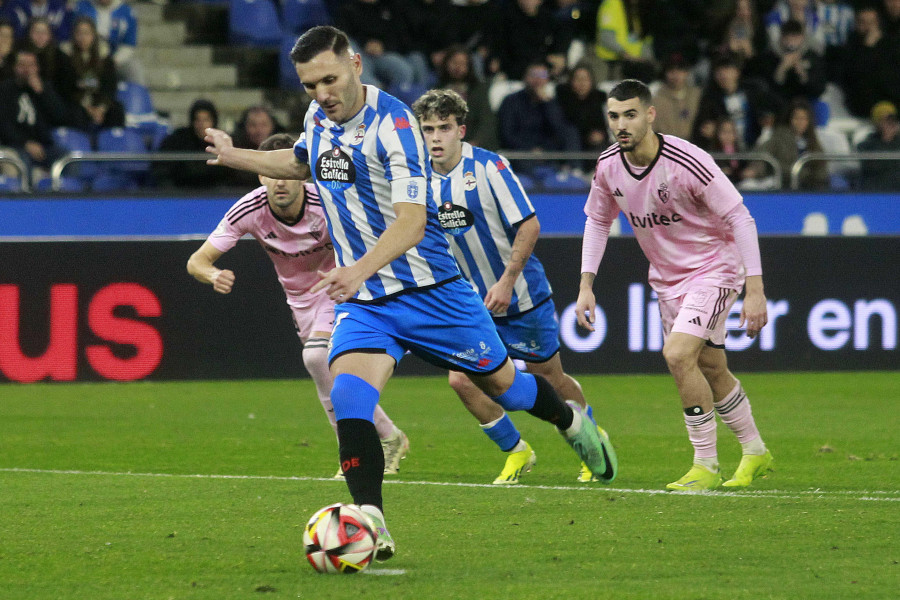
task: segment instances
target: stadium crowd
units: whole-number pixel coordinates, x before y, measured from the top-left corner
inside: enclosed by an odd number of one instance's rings
[[[383,88],[410,104],[430,87],[454,89],[470,103],[469,140],[485,148],[512,151],[601,151],[612,141],[605,120],[605,92],[622,77],[636,78],[651,85],[657,112],[656,131],[680,136],[715,154],[725,172],[742,190],[773,186],[766,162],[745,159],[748,151],[766,152],[779,163],[783,179],[774,186],[789,187],[791,166],[809,152],[900,151],[897,112],[900,95],[900,0],[740,0],[712,3],[695,0],[312,0],[302,5],[349,33],[364,62],[363,81]],[[144,71],[135,51],[139,40],[139,22],[125,0],[1,0],[0,5],[0,147],[19,156],[40,177],[68,149],[57,130],[62,127],[84,133],[95,150],[100,132],[130,124],[116,90],[120,80],[143,86]],[[900,168],[893,162],[847,163],[812,161],[801,171],[801,189],[900,189]],[[210,100],[200,98],[188,108],[191,124],[166,135],[145,135],[147,150],[203,151],[202,124],[217,124],[217,108]],[[199,165],[189,168],[153,168],[142,182],[192,187],[242,184],[241,178]],[[270,106],[251,106],[236,127],[235,137],[246,146],[284,129]],[[517,170],[536,179],[584,178],[591,165],[578,162],[557,163],[554,168],[529,160]],[[283,12],[294,0],[277,0]],[[309,23],[285,34],[299,35]]]

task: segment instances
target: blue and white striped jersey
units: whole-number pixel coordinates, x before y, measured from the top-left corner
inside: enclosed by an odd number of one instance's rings
[[[436,285],[461,275],[437,219],[437,208],[428,184],[431,168],[418,124],[410,109],[400,101],[375,87],[365,86],[365,107],[346,123],[337,124],[329,120],[316,101],[312,102],[305,117],[305,133],[294,147],[295,156],[302,162],[308,162],[325,210],[338,265],[351,266],[374,246],[387,227],[396,220],[393,203],[410,202],[427,206],[426,234],[420,243],[381,269],[366,281],[354,298],[358,302],[373,302],[398,293]]]
[[[519,223],[535,215],[534,208],[506,159],[495,153],[463,143],[462,158],[448,175],[432,174],[432,191],[439,202],[438,219],[448,236],[454,254],[465,276],[483,298],[502,275],[511,256],[512,246]],[[527,311],[550,297],[552,291],[542,265],[533,253],[515,283],[511,304],[506,312],[495,316],[511,316]]]

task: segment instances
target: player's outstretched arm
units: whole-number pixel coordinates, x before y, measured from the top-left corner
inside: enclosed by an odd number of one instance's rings
[[[213,264],[224,254],[206,240],[201,247],[190,256],[187,265],[187,272],[203,283],[211,284],[216,292],[227,295],[232,289],[235,278],[233,271],[229,270],[220,270]]]
[[[405,202],[398,202],[393,205],[396,215],[396,220],[386,228],[374,246],[355,263],[347,267],[338,267],[326,273],[319,273],[323,278],[310,291],[315,292],[324,288],[333,301],[342,302],[353,297],[365,281],[383,267],[419,243],[424,238],[426,219],[426,209],[424,205]]]
[[[593,324],[595,320],[596,299],[593,290],[593,284],[596,274],[588,272],[582,272],[579,290],[579,294],[576,303],[576,313],[577,323],[582,327],[593,332],[594,330]]]
[[[292,149],[283,149],[268,151],[261,151],[237,148],[233,146],[231,137],[224,131],[208,127],[206,131],[205,141],[210,144],[205,150],[216,157],[207,160],[207,164],[223,166],[241,170],[250,171],[273,179],[290,180],[307,180],[310,176],[310,170],[308,164],[298,161]]]

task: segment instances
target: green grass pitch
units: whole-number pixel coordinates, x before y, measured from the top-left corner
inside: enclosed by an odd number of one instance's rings
[[[301,540],[304,523],[318,507],[351,499],[343,482],[330,480],[337,467],[336,443],[309,381],[0,385],[0,600],[262,599],[266,598],[345,599],[749,599],[896,598],[900,587],[900,446],[900,372],[759,374],[742,376],[760,429],[776,460],[777,471],[745,491],[684,495],[661,492],[664,484],[684,474],[692,456],[671,378],[663,376],[596,376],[579,378],[600,422],[610,433],[620,456],[620,477],[610,486],[576,484],[577,459],[552,428],[523,413],[513,418],[538,454],[538,464],[517,488],[486,486],[500,470],[504,457],[484,436],[442,378],[395,378],[383,393],[383,406],[411,440],[411,454],[384,490],[388,523],[398,545],[396,558],[353,577],[317,575],[304,560]],[[739,444],[720,424],[719,447],[723,471],[729,476],[739,461]]]

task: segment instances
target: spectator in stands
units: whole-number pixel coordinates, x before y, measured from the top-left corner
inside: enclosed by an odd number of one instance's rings
[[[799,96],[813,102],[824,92],[827,81],[824,58],[811,49],[802,24],[791,19],[781,26],[776,50],[768,50],[749,62],[746,67],[746,75],[757,76],[768,84],[771,91],[779,95],[783,101],[788,102]]]
[[[266,105],[254,105],[244,110],[239,119],[232,135],[233,145],[238,148],[257,149],[266,138],[278,133],[283,133],[285,129]],[[237,186],[255,185],[258,181],[258,175],[247,171],[229,170],[229,175],[233,184]]]
[[[254,105],[244,110],[240,116],[232,136],[234,146],[240,148],[257,149],[264,140],[274,134],[283,133],[285,129],[266,105]]]
[[[839,76],[840,70],[839,64],[843,51],[854,29],[854,9],[848,4],[839,0],[814,0],[818,20],[825,44],[824,57],[829,81],[833,81]]]
[[[457,41],[473,51],[473,66],[476,74],[482,79],[489,74],[487,65],[497,43],[496,40],[501,30],[501,23],[500,0],[451,0],[458,26]]]
[[[699,138],[698,126],[705,123],[709,127],[707,119],[717,120],[723,117],[729,117],[735,124],[742,139],[747,147],[753,147],[763,130],[771,127],[775,115],[779,113],[781,104],[778,97],[768,92],[763,85],[751,80],[741,80],[741,68],[738,58],[729,53],[714,57],[712,64],[712,76],[702,94],[698,109],[698,115],[702,115],[704,119],[695,119],[695,128],[691,138],[695,140]],[[707,132],[711,136],[715,134],[713,129]]]
[[[878,11],[872,6],[859,9],[856,14],[855,31],[847,45],[842,63],[841,85],[847,110],[853,115],[860,118],[868,118],[872,108],[878,101],[892,98],[892,94],[900,94],[900,84],[897,80],[898,62],[900,51],[900,38],[884,36]]]
[[[29,25],[33,19],[38,17],[46,19],[56,39],[61,41],[69,39],[72,14],[67,7],[66,0],[10,0],[8,10],[12,16],[17,38],[22,38],[26,35]]]
[[[606,94],[598,89],[592,70],[588,64],[581,62],[571,69],[567,83],[560,83],[556,89],[556,97],[568,122],[572,123],[578,131],[582,150],[598,154],[610,144],[606,118]],[[591,164],[586,167],[591,170],[595,165]]]
[[[718,37],[718,52],[730,52],[737,56],[744,63],[765,51],[768,46],[769,41],[761,19],[756,10],[756,6],[752,0],[737,0],[733,14],[727,21],[723,31]]]
[[[456,13],[452,9],[450,0],[398,0],[400,10],[409,39],[409,51],[419,54],[418,60],[427,64],[430,72],[436,72],[444,60],[446,49],[458,41],[458,25]]]
[[[648,33],[652,38],[653,53],[658,61],[663,62],[676,55],[691,63],[695,63],[700,57],[701,43],[705,44],[707,3],[703,0],[640,0],[639,4],[642,20]]]
[[[13,26],[11,22],[5,19],[0,19],[0,81],[3,81],[13,76],[13,66],[15,34]]]
[[[375,85],[389,91],[392,86],[427,85],[429,75],[427,64],[417,55],[407,53],[411,42],[402,17],[389,0],[348,0],[340,9],[337,20],[338,26],[346,32],[360,53],[363,64],[362,78],[364,83]]]
[[[534,62],[543,62],[550,65],[550,74],[553,79],[565,72],[566,49],[560,45],[562,38],[557,39],[552,10],[544,4],[544,0],[512,0],[505,4],[502,10],[501,29],[495,49],[499,70],[510,79],[517,80],[523,79],[527,67]]]
[[[755,177],[757,173],[748,161],[730,156],[723,158],[717,155],[733,155],[744,152],[745,148],[733,121],[726,117],[720,119],[716,124],[715,138],[712,147],[712,153],[717,154],[716,163],[727,177],[737,186],[746,179]]]
[[[576,40],[581,43],[588,54],[587,59],[592,53],[590,49],[594,43],[596,24],[596,17],[599,4],[598,0],[555,0],[555,6],[551,6],[554,21],[555,33],[559,47],[564,48],[570,48],[572,43]],[[575,60],[586,58],[579,55]]]
[[[602,0],[598,10],[595,49],[596,55],[606,67],[597,73],[599,80],[634,78],[648,83],[654,79],[656,71],[652,38],[642,24],[639,9],[639,0]]]
[[[896,36],[900,35],[900,0],[883,0],[882,9],[883,29],[886,36]]]
[[[79,0],[75,8],[75,16],[84,15],[89,17],[95,22],[99,36],[108,44],[111,55],[116,67],[118,76],[122,79],[143,85],[144,81],[143,68],[136,55],[138,24],[130,6],[122,0]]]
[[[530,151],[580,151],[580,143],[578,131],[565,117],[559,103],[550,95],[549,82],[550,75],[548,66],[541,62],[534,62],[527,67],[524,78],[525,88],[508,96],[504,99],[498,112],[500,140],[502,148],[511,150]],[[535,165],[534,161],[514,166],[517,172],[531,172]]]
[[[499,147],[497,132],[497,121],[489,103],[489,84],[476,75],[473,54],[460,44],[448,48],[438,71],[437,87],[455,90],[467,103],[469,111],[466,121],[466,141],[473,145],[496,151]]]
[[[876,104],[871,111],[871,117],[877,130],[857,145],[857,149],[861,152],[900,152],[900,123],[895,105],[887,101],[883,101]],[[861,165],[861,185],[864,190],[900,192],[900,161],[882,160],[862,160]]]
[[[825,48],[825,31],[819,19],[813,0],[779,0],[775,6],[765,17],[764,21],[769,39],[769,49],[778,52],[781,29],[784,24],[792,20],[800,23],[807,39],[810,49],[819,54],[824,56]]]
[[[0,144],[15,148],[31,171],[36,166],[47,168],[64,152],[53,143],[52,128],[67,124],[68,113],[64,104],[53,88],[52,84],[41,78],[37,56],[30,49],[22,48],[15,53],[13,77],[0,83]]]
[[[719,120],[727,118],[731,120],[728,116],[713,117],[708,115],[698,114],[695,119],[692,132],[689,140],[695,145],[706,152],[711,153],[715,151],[717,129]]]
[[[59,46],[53,36],[52,30],[48,21],[45,17],[34,17],[28,26],[26,37],[22,42],[22,46],[32,50],[38,58],[40,74],[43,79],[52,83],[54,89],[67,105],[75,89],[75,79],[70,58]],[[75,114],[74,107],[72,107],[71,115]]]
[[[206,129],[218,126],[218,112],[214,104],[208,100],[198,99],[191,106],[189,112],[190,125],[177,129],[164,139],[159,148],[160,152],[205,152],[207,144],[204,140]],[[220,167],[207,165],[199,161],[180,161],[178,162],[159,162],[154,165],[157,175],[163,184],[173,184],[178,187],[211,188],[228,182],[227,175]]]
[[[80,16],[75,19],[71,41],[64,44],[63,48],[70,58],[75,83],[68,100],[78,108],[77,123],[80,128],[90,131],[100,128],[121,127],[125,126],[125,115],[123,105],[116,99],[117,87],[117,78],[114,64],[109,54],[107,45],[99,39],[94,21],[88,17]]]
[[[790,188],[792,165],[802,156],[808,153],[824,151],[815,132],[814,115],[811,106],[806,100],[796,99],[790,105],[784,121],[775,126],[769,139],[757,147],[760,151],[769,153],[779,162],[782,172],[782,186],[786,189]],[[800,190],[826,190],[830,184],[827,161],[814,160],[807,163],[801,171]]]
[[[676,55],[670,58],[665,64],[663,71],[663,82],[654,95],[653,104],[656,109],[656,118],[653,124],[654,131],[665,134],[674,135],[683,139],[690,139],[701,95],[701,89],[692,83],[690,67],[681,56]]]

